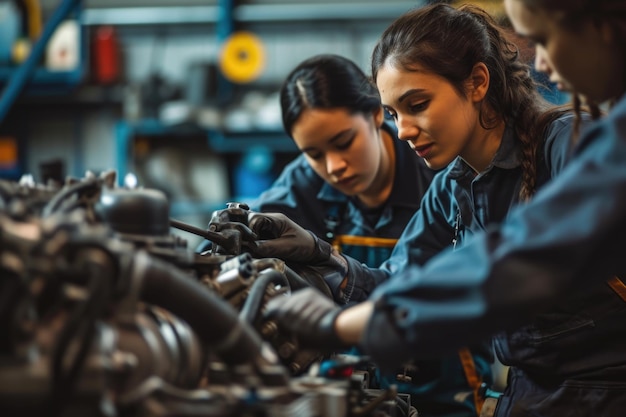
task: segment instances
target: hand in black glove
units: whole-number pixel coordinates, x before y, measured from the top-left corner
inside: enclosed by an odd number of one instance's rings
[[[239,231],[241,233],[243,241],[251,241],[257,238],[253,231],[247,226],[248,216],[249,211],[245,208],[236,206],[225,209],[213,211],[209,225],[208,230],[212,232],[222,232],[230,229]],[[232,205],[236,203],[228,203]]]
[[[250,212],[248,219],[249,226],[259,239],[251,250],[252,255],[259,257],[272,257],[281,259],[288,263],[297,273],[310,277],[317,275],[321,277],[331,289],[332,293],[337,297],[338,289],[348,272],[348,263],[329,243],[320,239],[314,234],[298,225],[283,214],[275,213],[260,213]]]
[[[282,296],[276,297],[268,302],[264,316],[275,320],[280,328],[285,329],[295,334],[304,347],[318,349],[328,353],[349,347],[339,339],[334,328],[335,321],[341,310],[332,300],[313,288],[305,288],[288,297]]]
[[[260,257],[275,257],[287,261],[316,264],[320,262],[327,261],[331,254],[332,248],[330,244],[317,238],[313,233],[303,228],[281,213],[260,213],[250,212],[248,218],[249,227],[256,233],[259,239],[254,250],[254,254]]]

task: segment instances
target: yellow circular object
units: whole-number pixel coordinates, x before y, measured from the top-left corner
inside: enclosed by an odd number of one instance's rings
[[[25,61],[30,53],[31,49],[31,42],[27,39],[23,38],[16,41],[13,46],[12,53],[13,62],[19,64]]]
[[[263,44],[259,38],[250,32],[241,31],[234,33],[226,40],[221,49],[219,62],[220,68],[225,77],[232,82],[237,83],[247,83],[256,79],[261,73],[264,68],[265,60]]]

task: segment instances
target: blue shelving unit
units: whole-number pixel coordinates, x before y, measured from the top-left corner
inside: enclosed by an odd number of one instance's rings
[[[200,134],[205,134],[209,148],[220,154],[226,154],[241,153],[254,146],[262,145],[274,152],[297,153],[298,149],[292,140],[283,131],[262,131],[230,133],[216,130],[204,130],[200,127],[194,128],[174,126],[168,126],[155,119],[146,119],[136,122],[119,121],[116,126],[116,168],[119,180],[121,184],[125,175],[129,173],[131,164],[129,156],[133,139],[138,136],[161,136],[166,135],[182,137],[191,133]]]
[[[50,92],[63,92],[72,89],[82,81],[85,75],[85,65],[81,63],[79,67],[74,70],[68,71],[52,71],[41,68],[34,70],[30,78],[26,83],[24,87],[24,92],[30,94],[36,95],[41,94],[46,94]],[[6,84],[11,77],[19,67],[0,67],[0,85]]]

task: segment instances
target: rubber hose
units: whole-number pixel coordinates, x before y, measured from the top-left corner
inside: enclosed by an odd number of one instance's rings
[[[97,178],[90,178],[85,180],[65,187],[50,200],[42,210],[42,217],[47,217],[51,215],[56,211],[66,198],[78,192],[88,188],[93,187],[98,185],[99,179]]]
[[[262,339],[249,324],[240,320],[237,312],[232,306],[195,280],[177,268],[157,258],[150,258],[141,285],[140,296],[143,301],[164,308],[187,322],[203,341],[216,349],[218,356],[228,364],[241,364],[249,362],[255,362],[262,350]]]
[[[276,270],[270,270],[259,275],[251,286],[250,291],[242,308],[238,316],[244,321],[252,325],[260,312],[266,291],[269,286],[273,284],[280,284],[289,287],[289,283],[286,277]]]

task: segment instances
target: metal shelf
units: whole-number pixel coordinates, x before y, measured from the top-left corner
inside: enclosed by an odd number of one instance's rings
[[[222,154],[235,154],[244,152],[252,147],[261,145],[269,148],[272,152],[281,153],[299,153],[298,149],[294,142],[282,131],[265,131],[261,130],[250,132],[227,132],[211,129],[204,129],[198,126],[168,126],[155,119],[147,119],[135,122],[119,121],[116,126],[116,167],[120,184],[128,172],[131,162],[129,156],[129,149],[135,136],[157,136],[166,135],[182,137],[192,135],[206,135],[208,146],[216,152]]]
[[[70,71],[53,71],[41,68],[35,69],[27,84],[63,86],[75,86],[82,80],[84,73],[84,69],[81,64],[81,67]],[[19,67],[0,67],[0,84],[1,84],[8,80]]]
[[[184,6],[182,7],[126,7],[112,8],[90,9],[84,11],[82,23],[85,25],[151,25],[170,24],[193,23],[216,23],[220,16],[220,6]]]
[[[394,19],[410,9],[424,5],[426,1],[392,1],[379,3],[370,3],[358,6],[353,3],[281,4],[267,4],[241,5],[234,7],[233,14],[234,20],[241,23],[252,22],[284,22],[325,20],[329,21],[338,20],[385,20]],[[170,24],[199,23],[217,23],[222,17],[221,6],[213,6],[131,7],[101,8],[88,9],[84,11],[83,24],[88,25],[147,25]]]
[[[207,132],[208,138],[208,142],[211,148],[220,153],[239,153],[244,152],[252,147],[261,145],[270,149],[274,152],[299,153],[299,151],[294,142],[282,131],[269,131],[259,130],[251,132],[226,132],[215,130],[210,130]]]
[[[339,20],[383,20],[394,19],[411,9],[424,4],[423,1],[390,1],[357,5],[353,3],[347,4],[330,3],[312,4],[295,4],[286,6],[281,4],[253,5],[240,5],[235,8],[234,15],[235,20],[242,22],[284,21]]]

